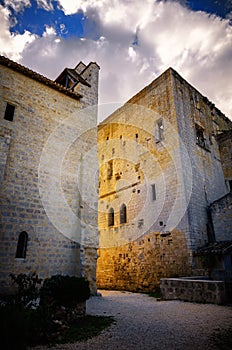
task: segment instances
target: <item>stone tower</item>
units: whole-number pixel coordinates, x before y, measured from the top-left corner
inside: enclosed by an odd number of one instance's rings
[[[190,275],[195,267],[193,251],[215,238],[209,223],[209,207],[211,203],[227,194],[229,189],[226,185],[222,164],[222,157],[217,136],[232,129],[232,122],[221,113],[207,98],[203,96],[174,70],[170,68],[137,94],[99,125],[98,136],[100,173],[99,184],[99,255],[97,273],[98,287],[136,291],[151,291],[158,285],[161,277]]]

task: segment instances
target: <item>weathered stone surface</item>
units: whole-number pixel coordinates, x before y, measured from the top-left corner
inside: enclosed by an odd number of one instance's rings
[[[232,240],[232,192],[224,196],[218,200],[212,203],[211,207],[212,219],[214,227],[215,236],[217,241],[230,240]]]
[[[2,151],[0,159],[1,169],[0,177],[1,185],[1,208],[2,218],[1,223],[0,260],[1,290],[9,288],[9,273],[26,273],[36,271],[43,279],[55,274],[82,275],[88,279],[93,292],[96,292],[95,277],[97,241],[97,191],[88,191],[89,179],[94,172],[97,179],[97,119],[96,108],[98,92],[98,75],[99,67],[93,62],[84,68],[89,83],[92,87],[85,86],[83,97],[70,91],[51,81],[9,60],[0,58],[0,109],[1,121],[0,146]],[[28,237],[27,249],[25,258],[15,259],[19,233],[26,230]],[[14,105],[15,109],[13,121],[5,120],[4,116],[7,103]],[[87,165],[83,161],[87,152],[91,163]],[[85,251],[95,251],[86,258]]]
[[[228,130],[232,128],[232,123],[211,103],[172,69],[168,70],[141,91],[99,125],[98,132],[99,161],[100,165],[99,198],[99,254],[97,272],[97,283],[99,287],[133,290],[152,290],[162,277],[189,275],[194,265],[192,254],[195,249],[205,244],[209,238],[207,209],[210,203],[223,196],[228,192],[225,182],[217,139],[218,130]],[[120,209],[123,204],[127,206],[126,222],[120,222]],[[114,223],[109,223],[109,216],[114,210]]]
[[[163,299],[168,300],[175,300],[175,299],[193,302],[208,303],[219,304],[223,304],[227,302],[226,293],[226,287],[224,281],[215,281],[195,279],[166,278],[168,279],[162,278],[160,281],[160,286]]]

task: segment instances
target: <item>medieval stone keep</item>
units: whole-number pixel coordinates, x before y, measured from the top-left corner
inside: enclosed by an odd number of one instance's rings
[[[123,289],[133,291],[151,291],[158,285],[161,277],[175,277],[202,273],[193,254],[209,242],[232,240],[231,185],[231,136],[232,122],[227,118],[205,97],[183,79],[177,72],[170,68],[136,95],[98,126],[98,139],[100,172],[99,183],[99,213],[98,217],[99,233],[99,252],[97,272],[97,283],[99,288]],[[232,258],[226,266],[232,273]],[[225,269],[225,265],[218,268]]]
[[[185,276],[204,273],[198,255],[210,249],[217,252],[217,266],[216,277],[232,279],[232,168],[231,164],[232,144],[232,122],[175,71],[171,67],[111,115],[97,127],[98,80],[99,66],[92,62],[87,65],[81,62],[73,69],[66,67],[54,82],[6,58],[0,56],[0,111],[1,115],[0,148],[1,223],[0,242],[0,292],[7,291],[10,287],[9,274],[36,272],[42,279],[55,274],[84,276],[89,280],[92,293],[96,293],[97,287],[135,291],[153,291],[163,277]]]
[[[0,161],[1,165],[0,181],[1,193],[0,290],[6,292],[9,287],[9,274],[36,272],[43,278],[56,274],[84,276],[88,279],[93,293],[97,290],[95,281],[97,253],[97,193],[90,185],[90,179],[94,173],[97,180],[98,169],[97,158],[97,118],[96,107],[98,100],[98,78],[99,68],[97,64],[91,62],[87,66],[81,62],[73,69],[66,68],[54,82],[6,58],[0,56],[0,95],[1,131],[0,135],[1,155]],[[88,163],[85,155],[88,154]]]

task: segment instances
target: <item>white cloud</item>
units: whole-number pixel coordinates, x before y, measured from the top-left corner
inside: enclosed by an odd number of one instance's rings
[[[8,7],[12,7],[16,12],[20,12],[21,11],[26,7],[31,7],[31,3],[30,0],[4,0],[5,6]]]
[[[42,36],[44,37],[51,36],[51,35],[54,36],[56,35],[56,30],[54,28],[47,25],[45,27],[45,31]]]
[[[41,8],[47,11],[52,11],[54,8],[52,2],[52,0],[36,0],[38,8]]]
[[[75,13],[79,11],[77,10],[83,10],[81,11],[85,12],[90,9],[95,9],[98,11],[102,9],[103,10],[109,7],[109,11],[112,7],[118,7],[118,5],[122,6],[122,1],[118,0],[111,1],[107,0],[60,0],[56,0],[57,2],[63,10],[66,15],[74,14]],[[124,1],[127,2],[127,0]]]
[[[81,39],[77,38],[65,39],[57,37],[53,28],[47,27],[42,39],[38,37],[28,45],[24,46],[21,62],[51,78],[56,78],[65,66],[73,67],[81,60],[85,62],[95,61],[101,66],[100,75],[100,103],[122,102],[127,100],[170,66],[177,70],[180,74],[213,102],[226,114],[232,116],[232,82],[230,77],[232,69],[232,28],[227,20],[222,20],[214,16],[210,16],[203,12],[194,12],[174,1],[133,0],[117,0],[113,1],[103,0],[83,0],[77,1],[57,0],[67,15],[82,9],[88,19],[85,23],[85,37]]]
[[[62,8],[62,9],[66,15],[68,15],[76,13],[80,7],[79,2],[71,0],[57,0],[58,4],[60,4],[60,8]]]
[[[21,57],[21,55],[23,51],[27,46],[27,45],[31,43],[35,40],[36,36],[31,34],[30,32],[26,31],[22,34],[14,34],[10,33],[9,29],[10,27],[10,21],[9,17],[10,15],[10,11],[6,8],[0,5],[0,21],[1,25],[0,44],[0,50],[1,54],[7,56],[12,59],[18,61]]]

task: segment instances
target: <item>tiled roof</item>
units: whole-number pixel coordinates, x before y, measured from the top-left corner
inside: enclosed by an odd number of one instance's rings
[[[28,68],[13,61],[3,56],[0,56],[0,64],[20,73],[43,84],[52,88],[73,98],[78,100],[83,96],[81,95],[73,92],[67,89],[61,85],[49,79],[38,73],[33,71]]]
[[[220,241],[222,242],[217,242],[209,243],[206,245],[200,248],[199,247],[195,253],[195,255],[210,254],[210,253],[223,255],[228,254],[232,252],[232,241]]]

